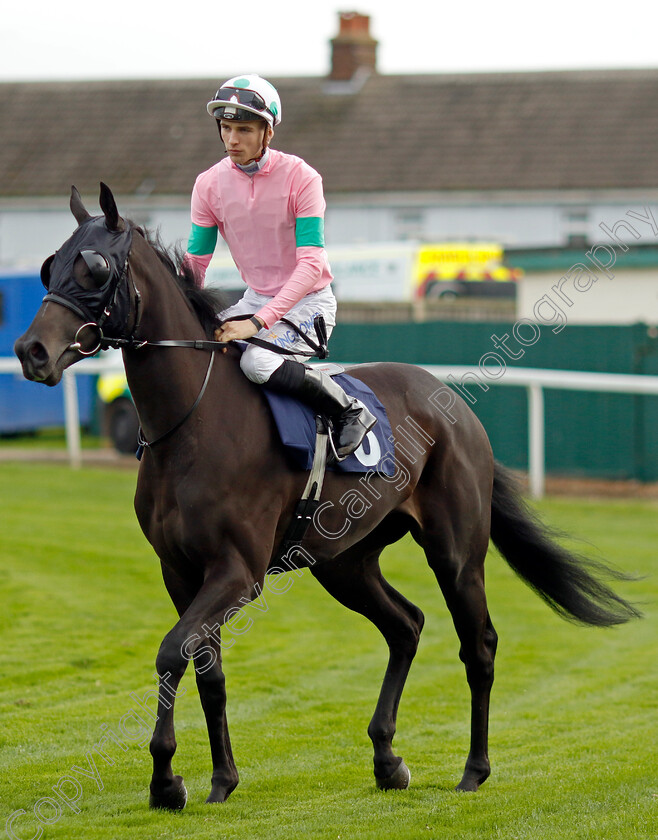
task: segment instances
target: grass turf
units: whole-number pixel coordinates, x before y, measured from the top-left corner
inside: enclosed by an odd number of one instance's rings
[[[267,610],[246,609],[254,623],[225,654],[230,731],[242,782],[224,806],[205,806],[211,768],[206,732],[191,668],[184,678],[176,713],[178,748],[173,767],[185,777],[190,802],[182,813],[151,812],[147,807],[150,721],[136,700],[154,686],[153,662],[161,638],[175,620],[154,555],[139,531],[132,509],[134,472],[88,469],[75,473],[62,466],[0,464],[0,533],[1,647],[0,825],[22,808],[8,836],[31,839],[41,827],[44,838],[291,838],[480,838],[604,839],[654,838],[658,832],[658,771],[656,762],[658,674],[656,669],[658,504],[646,501],[552,499],[540,505],[547,521],[594,543],[603,555],[625,570],[647,576],[642,581],[618,586],[623,595],[644,603],[645,619],[611,630],[583,629],[560,621],[493,553],[486,562],[489,605],[500,640],[491,716],[492,777],[477,794],[455,794],[468,747],[468,693],[455,634],[439,591],[420,552],[408,538],[387,551],[381,564],[390,581],[426,612],[426,630],[401,703],[395,747],[413,772],[408,791],[381,793],[374,788],[368,727],[387,660],[384,642],[372,625],[335,603],[305,571],[284,594],[265,593]],[[136,738],[126,752],[110,740],[103,745],[112,764],[96,758],[96,780],[87,755],[109,729],[119,734],[122,723]],[[76,811],[56,802],[53,785],[71,797],[75,791],[67,776],[78,780]]]
[[[35,431],[31,434],[0,435],[0,451],[13,449],[30,450],[66,451],[67,446],[65,429],[61,427],[49,427]],[[92,450],[111,445],[107,439],[91,433],[81,428],[81,448]]]

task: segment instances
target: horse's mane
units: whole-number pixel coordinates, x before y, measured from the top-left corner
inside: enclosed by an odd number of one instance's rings
[[[183,263],[184,251],[180,245],[168,246],[164,245],[158,232],[148,231],[135,224],[134,229],[144,236],[147,242],[153,249],[161,262],[181,289],[193,308],[208,338],[213,338],[214,331],[218,325],[217,313],[221,312],[230,306],[225,295],[221,290],[214,288],[203,289],[198,287],[191,267]]]

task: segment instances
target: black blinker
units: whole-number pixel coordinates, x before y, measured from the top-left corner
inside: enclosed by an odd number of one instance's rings
[[[96,251],[90,250],[84,250],[79,253],[89,269],[95,283],[99,286],[104,285],[110,279],[111,273],[111,268],[106,258]]]
[[[40,271],[40,275],[41,281],[44,287],[48,290],[50,282],[50,270],[52,262],[55,258],[55,253],[46,259],[43,264]]]

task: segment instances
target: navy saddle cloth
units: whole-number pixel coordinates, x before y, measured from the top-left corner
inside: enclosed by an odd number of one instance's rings
[[[343,373],[332,377],[347,393],[366,405],[378,421],[355,452],[338,464],[332,464],[331,469],[346,472],[368,472],[374,470],[390,477],[396,473],[391,428],[384,407],[369,387],[359,380]],[[315,415],[312,409],[290,396],[273,392],[263,387],[283,444],[297,467],[304,470],[310,470],[312,466],[316,435]]]

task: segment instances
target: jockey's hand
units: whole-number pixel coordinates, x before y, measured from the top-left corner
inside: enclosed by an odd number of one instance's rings
[[[228,320],[222,326],[216,329],[214,334],[215,340],[225,342],[236,340],[242,340],[255,336],[259,329],[251,320],[240,320],[234,321]]]

